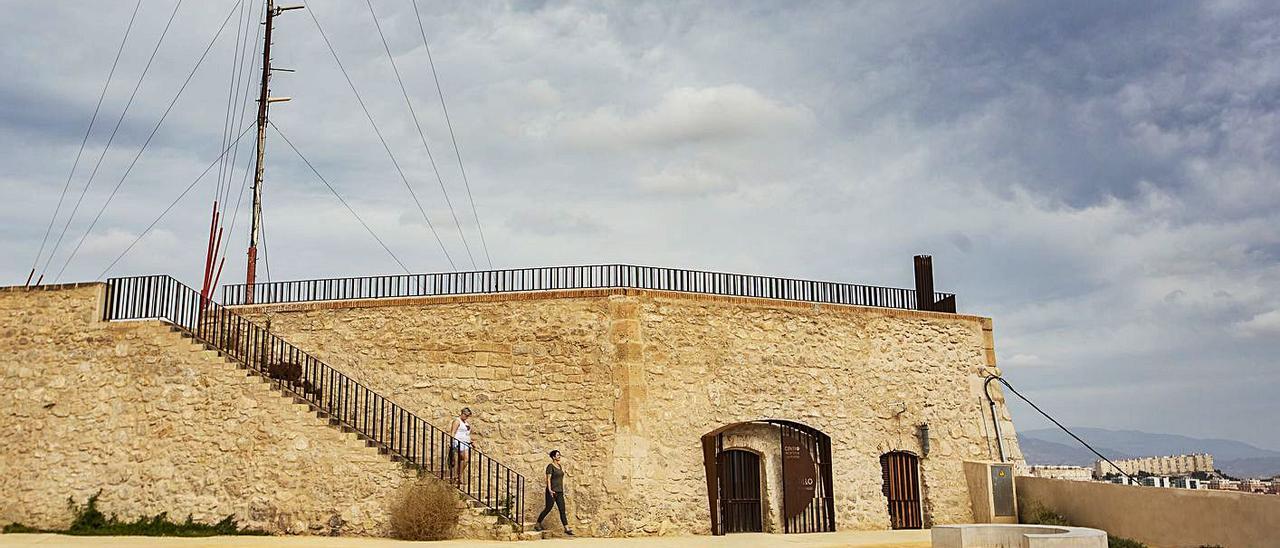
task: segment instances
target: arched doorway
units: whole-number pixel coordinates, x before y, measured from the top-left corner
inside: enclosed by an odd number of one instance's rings
[[[920,489],[919,458],[910,452],[900,451],[892,451],[881,456],[883,482],[883,492],[887,499],[889,515],[892,529],[923,529]]]
[[[739,449],[729,449],[721,452],[718,457],[721,519],[724,533],[763,532],[761,488],[761,464],[759,455],[750,451]]]
[[[712,534],[719,535],[740,530],[740,525],[728,523],[739,516],[729,514],[723,499],[740,495],[729,486],[733,480],[723,469],[729,464],[722,455],[747,448],[757,459],[753,469],[757,475],[755,485],[765,486],[764,492],[759,494],[761,523],[755,530],[786,533],[828,532],[836,530],[833,492],[831,438],[815,428],[797,422],[777,419],[735,423],[718,428],[702,436]],[[747,459],[751,457],[729,457]]]

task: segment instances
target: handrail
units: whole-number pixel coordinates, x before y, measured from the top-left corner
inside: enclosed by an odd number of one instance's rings
[[[420,474],[431,473],[444,480],[453,482],[464,495],[477,501],[523,530],[525,476],[472,447],[469,465],[456,475],[450,463],[450,447],[457,442],[456,438],[258,325],[214,302],[169,276],[156,275],[108,279],[104,320],[163,319],[263,375],[276,380],[280,385],[324,412],[334,420],[416,467]]]
[[[917,309],[917,291],[910,289],[718,272],[617,264],[607,264],[380,276],[265,282],[224,286],[223,301],[224,305],[269,304],[315,301],[519,292],[580,289],[627,288],[766,298],[824,303],[910,309]],[[954,294],[935,292],[932,304],[948,300],[949,312],[954,312]]]

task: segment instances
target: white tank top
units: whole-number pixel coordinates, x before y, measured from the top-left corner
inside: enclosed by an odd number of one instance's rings
[[[470,427],[468,423],[459,419],[459,426],[454,436],[458,441],[463,442],[470,443],[471,441]]]

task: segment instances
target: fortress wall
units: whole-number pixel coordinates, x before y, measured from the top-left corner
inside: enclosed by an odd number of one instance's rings
[[[471,420],[476,448],[527,476],[526,519],[533,520],[541,509],[545,484],[543,473],[551,449],[561,450],[572,481],[567,502],[571,521],[591,520],[584,529],[607,535],[616,534],[622,517],[612,510],[614,500],[622,495],[626,479],[614,470],[614,411],[617,394],[610,328],[610,302],[605,292],[574,292],[570,294],[540,294],[537,299],[514,296],[317,303],[239,309],[263,325],[269,318],[273,332],[443,429],[448,428],[462,407],[470,407],[475,414]],[[548,518],[547,525],[559,527],[556,519]]]
[[[818,428],[833,437],[837,522],[840,529],[888,527],[887,507],[881,491],[880,453],[897,449],[920,452],[915,425],[930,424],[932,452],[922,462],[926,523],[953,523],[971,520],[962,460],[992,460],[997,453],[982,399],[980,372],[995,369],[989,320],[972,316],[629,290],[585,290],[545,293],[348,301],[241,307],[241,312],[272,325],[273,331],[444,428],[463,405],[472,407],[479,448],[523,471],[530,478],[529,519],[539,510],[546,450],[562,449],[570,475],[569,500],[571,519],[596,535],[708,532],[709,524],[700,436],[722,425],[765,418],[792,419]],[[999,405],[1006,452],[1020,459],[1007,411]],[[898,401],[907,409],[896,415]]]
[[[705,498],[701,456],[689,449],[700,434],[723,424],[771,417],[792,419],[817,428],[832,437],[837,521],[839,528],[889,528],[879,457],[892,449],[921,453],[916,425],[929,423],[931,450],[921,462],[926,524],[971,522],[972,518],[961,461],[991,459],[980,403],[973,389],[978,374],[986,367],[981,320],[972,317],[847,307],[819,307],[766,302],[747,303],[659,295],[634,298],[641,327],[638,365],[644,373],[644,393],[637,398],[634,428],[649,445],[635,460],[655,457],[667,465],[639,477],[637,489],[648,494],[660,515],[673,516],[689,511],[678,502]]]
[[[19,522],[40,528],[62,528],[69,524],[68,496],[80,503],[101,489],[100,510],[128,519],[165,512],[178,521],[190,513],[197,521],[214,522],[232,513],[241,524],[277,531],[384,535],[388,498],[405,477],[400,467],[286,399],[266,385],[157,322],[100,322],[103,284],[86,284],[42,290],[0,289],[0,488],[0,524]]]

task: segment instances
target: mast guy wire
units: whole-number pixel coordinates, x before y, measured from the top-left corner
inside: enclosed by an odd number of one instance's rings
[[[420,122],[416,114],[402,78],[373,8],[370,0],[366,0],[370,15],[379,35],[390,63],[423,146],[438,182],[446,203],[452,216],[473,269],[477,268],[475,261],[463,230],[427,141]]]
[[[132,243],[128,246],[99,274],[98,279],[102,279],[116,264],[172,210],[196,185],[200,181],[211,171],[214,166],[220,164],[223,158],[231,148],[235,147],[253,125],[245,127],[230,145],[222,150],[218,157],[198,176],[162,211],[158,217],[154,220],[134,239]]]
[[[79,161],[85,148],[106,94],[134,23],[141,4],[141,0],[137,0],[136,4],[124,33],[119,47],[106,80],[101,91],[96,105],[74,161],[63,188],[56,207],[45,233],[39,250],[32,264],[31,273],[34,274],[66,196]]]
[[[145,151],[151,141],[185,90],[230,20],[234,10],[230,10],[218,30],[212,38],[186,79],[152,130],[100,209],[74,248],[61,267],[55,281],[59,280],[64,272],[95,226]]]
[[[405,265],[384,242],[346,201],[326,179],[320,174],[310,162],[293,144],[273,122],[268,122],[271,126],[316,176],[331,192],[382,247],[407,274],[412,273]]]
[[[466,191],[473,213],[487,262],[492,269],[493,265],[476,207],[451,121],[445,101],[442,89],[430,50],[427,38],[416,0],[410,0],[413,5],[415,14],[428,58],[446,122]]]
[[[323,29],[313,9],[308,9],[307,11],[315,24],[331,54],[345,78],[363,111],[370,122],[379,140],[387,153],[423,217],[452,269],[457,272],[457,267],[431,221],[395,157],[345,68],[342,64],[332,44]]]
[[[183,1],[179,0],[176,4],[143,70],[112,131],[73,208],[50,254],[41,270],[41,277],[48,273],[49,267],[90,187],[106,155],[109,151],[116,135],[146,76]]]

